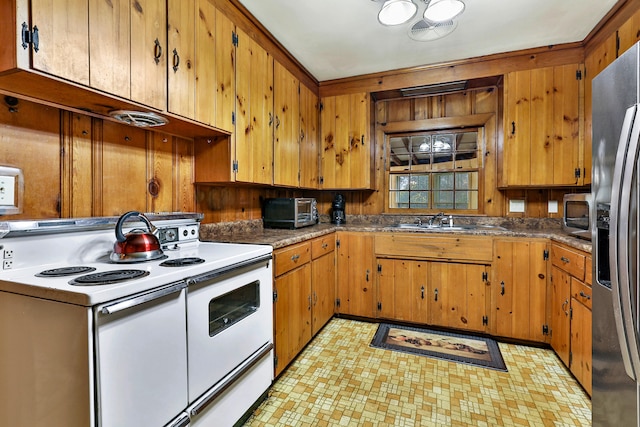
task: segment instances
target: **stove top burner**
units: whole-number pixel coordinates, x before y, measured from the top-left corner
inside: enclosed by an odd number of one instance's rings
[[[91,272],[97,269],[93,267],[81,266],[71,266],[46,270],[45,270],[35,275],[35,276],[40,277],[59,277],[68,276],[86,273]]]
[[[193,265],[198,264],[205,262],[205,260],[201,258],[193,257],[188,257],[184,258],[171,259],[163,262],[159,266],[172,267],[177,267]]]
[[[80,286],[90,286],[112,284],[135,279],[147,276],[149,271],[128,269],[130,270],[118,270],[89,274],[78,277],[70,281],[68,284]]]

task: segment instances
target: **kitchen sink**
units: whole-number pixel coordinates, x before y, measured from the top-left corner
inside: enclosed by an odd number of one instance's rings
[[[477,225],[473,224],[461,225],[455,225],[451,226],[447,225],[439,226],[425,224],[405,223],[400,223],[392,226],[392,227],[404,229],[443,232],[468,231],[484,230],[507,231],[504,227],[492,225]]]

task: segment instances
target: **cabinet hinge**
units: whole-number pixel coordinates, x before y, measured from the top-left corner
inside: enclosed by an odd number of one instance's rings
[[[37,26],[34,26],[32,31],[30,31],[28,25],[23,21],[21,31],[22,45],[23,49],[28,49],[29,45],[33,45],[34,52],[39,52],[39,31]]]
[[[580,178],[581,176],[581,172],[580,168],[575,168],[574,172],[575,176],[575,178]]]
[[[482,324],[484,325],[488,325],[488,316],[483,316],[482,319]]]
[[[341,302],[339,298],[337,298],[335,302],[335,306],[338,307],[340,307]]]
[[[573,356],[572,352],[569,352],[569,367],[573,366],[572,365],[572,360]]]
[[[543,250],[543,260],[549,260],[549,250]]]
[[[549,334],[549,330],[548,325],[544,324],[546,325],[542,325],[542,333],[543,335],[547,335]]]
[[[380,301],[379,303],[378,301],[377,306],[378,311],[381,311],[382,309],[382,305]]]
[[[319,110],[320,112],[323,111],[324,107],[323,103],[321,101],[319,104]]]
[[[278,358],[275,354],[274,356],[274,360],[273,358],[274,362],[273,362],[274,364],[274,368],[276,368],[278,364]]]
[[[578,80],[582,80],[582,71],[580,70],[576,70],[576,79]]]
[[[616,31],[616,59],[619,55],[620,51],[620,39],[618,31]]]
[[[320,176],[319,179],[319,183],[322,184],[324,183],[324,179],[323,176]]]
[[[573,310],[572,306],[569,310],[569,319],[572,320],[573,318]]]
[[[337,239],[336,241],[336,245],[339,249],[340,247],[340,239]]]
[[[233,32],[232,33],[232,44],[236,47],[238,47],[239,39],[237,33]]]
[[[377,268],[378,273],[381,273],[382,271],[382,266],[383,265],[379,264],[378,263]]]
[[[234,173],[238,173],[239,165],[237,160],[233,160],[232,167],[232,172]]]
[[[235,125],[236,120],[235,116],[235,112],[233,112],[231,113],[232,117],[232,124]]]
[[[488,274],[486,271],[482,273],[482,279],[483,281],[487,281],[488,279]]]
[[[273,301],[274,303],[277,302],[278,298],[278,294],[277,291],[273,291]]]

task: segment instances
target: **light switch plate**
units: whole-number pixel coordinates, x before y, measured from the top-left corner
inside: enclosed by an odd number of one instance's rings
[[[18,168],[10,166],[4,166],[0,165],[0,215],[5,215],[18,214],[22,212],[22,208],[24,191],[24,176],[22,170]]]
[[[553,214],[558,213],[558,201],[554,200],[549,200],[548,203],[548,213]]]
[[[525,211],[525,200],[521,200],[513,199],[509,201],[509,212],[514,213],[524,213]]]
[[[17,206],[17,198],[16,200],[17,193],[15,189],[16,185],[16,176],[0,176],[0,206]]]

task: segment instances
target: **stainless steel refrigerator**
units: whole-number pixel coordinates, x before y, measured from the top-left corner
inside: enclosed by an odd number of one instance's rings
[[[593,426],[603,427],[618,426],[640,426],[638,418],[639,410],[640,357],[638,263],[638,197],[640,133],[640,44],[635,44],[593,79],[592,120],[593,159],[591,216],[593,252],[593,360],[592,364],[593,382],[592,406]]]

